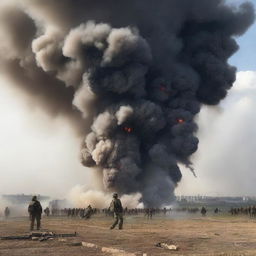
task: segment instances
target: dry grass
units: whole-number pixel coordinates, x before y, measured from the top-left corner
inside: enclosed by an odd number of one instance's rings
[[[209,217],[203,218],[199,217],[187,219],[174,220],[166,217],[158,217],[152,220],[147,220],[142,217],[126,217],[125,221],[124,230],[108,230],[113,219],[102,216],[97,216],[89,220],[72,219],[62,218],[43,218],[42,222],[44,229],[60,233],[70,233],[76,231],[80,235],[76,238],[70,238],[64,242],[57,239],[50,241],[41,242],[35,241],[0,241],[0,256],[23,256],[27,255],[40,256],[68,256],[73,255],[77,256],[88,255],[110,255],[100,251],[100,247],[110,247],[123,250],[138,255],[145,253],[148,255],[184,255],[199,256],[197,255],[212,256],[256,256],[256,221],[245,217],[233,217],[225,216]],[[26,234],[28,230],[29,223],[27,218],[18,218],[0,222],[0,236]],[[181,248],[176,252],[171,252],[165,249],[154,247],[157,242],[164,242],[176,244]],[[90,243],[97,244],[99,248],[88,248],[80,246],[73,246],[69,245],[74,241],[84,241]]]

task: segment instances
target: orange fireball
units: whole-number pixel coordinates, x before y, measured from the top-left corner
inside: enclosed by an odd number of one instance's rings
[[[130,127],[124,127],[124,131],[128,133],[130,133],[134,130]]]
[[[180,125],[181,124],[185,122],[184,119],[179,118],[177,121]]]

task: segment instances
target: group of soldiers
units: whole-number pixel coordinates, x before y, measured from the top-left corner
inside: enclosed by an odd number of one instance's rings
[[[36,227],[38,231],[41,227],[41,217],[43,210],[41,205],[36,196],[33,196],[32,200],[29,204],[28,208],[28,212],[30,217],[30,230],[34,230],[35,221],[36,223]],[[109,209],[112,213],[113,211],[115,222],[111,225],[110,229],[114,229],[118,223],[119,230],[123,228],[123,209],[121,201],[118,197],[118,193],[114,193],[113,195],[113,199],[110,205]],[[90,205],[85,209],[74,208],[72,209],[65,209],[65,213],[69,216],[79,216],[87,219],[91,217],[95,210]],[[48,206],[44,211],[45,215],[49,217],[50,211],[49,207]],[[55,211],[52,212],[55,214]]]
[[[59,216],[76,217],[85,218],[87,219],[91,217],[94,214],[98,213],[98,209],[90,207],[92,206],[90,205],[89,204],[87,208],[66,208],[62,209],[54,208],[51,210],[51,215],[54,216]],[[46,217],[50,215],[50,211],[48,207],[44,210]],[[49,214],[46,214],[46,209],[48,209],[47,212]]]
[[[161,208],[147,208],[139,209],[141,208],[136,208],[128,209],[127,207],[123,209],[123,215],[126,216],[131,216],[144,215],[147,219],[152,219],[153,216],[158,215],[165,215],[171,212],[171,208],[167,209],[168,208],[159,209]],[[72,208],[56,209],[52,209],[52,216],[61,216],[74,217],[78,217],[83,218],[85,215],[85,213],[88,213],[88,208],[91,207],[90,205],[86,208]],[[110,210],[110,208],[99,209],[95,208],[91,208],[88,215],[89,217],[95,214],[103,214],[106,216],[113,216],[113,211]]]
[[[192,214],[195,214],[200,212],[202,216],[206,216],[207,212],[209,212],[209,211],[205,206],[201,207],[201,209],[198,207],[193,207],[191,208],[187,207],[179,208],[175,209],[175,211],[180,212],[184,212]],[[221,210],[218,208],[216,208],[212,211],[216,214],[218,214]]]
[[[123,215],[137,215],[142,214],[150,220],[154,214],[164,214],[171,213],[172,209],[163,208],[163,209],[156,208],[134,209],[123,208],[121,201],[118,197],[118,193],[114,193],[113,198],[110,204],[109,208],[101,210],[104,214],[114,216],[114,221],[110,228],[110,229],[114,229],[118,225],[119,230],[123,228]],[[87,208],[67,208],[59,210],[60,209],[52,209],[51,213],[53,216],[58,215],[64,215],[70,217],[78,217],[88,219],[93,215],[102,212],[98,209],[92,208],[90,204]],[[30,230],[34,229],[35,221],[37,230],[41,229],[41,217],[43,210],[41,205],[36,196],[33,196],[32,200],[29,204],[28,208],[28,212],[30,217]],[[256,217],[256,206],[248,206],[250,207],[232,208],[228,211],[233,215],[243,214],[248,215],[252,217]],[[197,208],[184,208],[176,209],[176,211],[186,211],[192,213],[196,213],[200,211],[201,215],[206,217],[207,210],[204,206],[201,209]],[[4,211],[5,217],[8,218],[10,214],[10,210],[7,206]],[[50,216],[50,211],[49,207],[44,209],[45,216]],[[216,214],[220,212],[219,208],[215,208],[214,213]]]
[[[247,207],[240,207],[234,208],[232,207],[229,212],[232,214],[230,215],[247,215],[251,217],[256,217],[256,206],[249,206]]]

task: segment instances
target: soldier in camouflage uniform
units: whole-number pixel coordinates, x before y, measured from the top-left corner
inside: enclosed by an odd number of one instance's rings
[[[5,218],[8,218],[10,214],[10,210],[9,207],[6,207],[4,212],[5,216]]]
[[[123,227],[123,208],[120,199],[118,199],[118,194],[116,193],[113,194],[113,199],[109,207],[112,212],[114,212],[114,216],[115,220],[113,224],[110,228],[110,229],[114,229],[117,224],[119,223],[119,229],[122,229]]]
[[[28,207],[28,211],[30,216],[31,223],[30,230],[33,230],[34,228],[34,223],[36,219],[37,225],[37,230],[39,230],[40,229],[41,221],[42,207],[39,201],[38,201],[36,196],[33,196],[32,200],[29,205]]]

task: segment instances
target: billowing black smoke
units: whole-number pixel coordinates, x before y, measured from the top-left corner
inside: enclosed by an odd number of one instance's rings
[[[226,6],[223,0],[128,0],[92,0],[24,0],[21,5],[17,0],[13,6],[2,3],[0,10],[0,51],[2,72],[8,73],[18,86],[32,95],[36,103],[41,105],[53,115],[65,114],[85,137],[81,151],[82,163],[86,166],[97,168],[102,175],[105,188],[123,193],[141,192],[144,204],[148,206],[159,206],[170,203],[173,198],[173,190],[182,177],[177,162],[191,166],[189,158],[197,149],[198,140],[195,136],[197,128],[194,118],[199,111],[202,103],[213,105],[218,104],[226,95],[235,80],[236,69],[227,63],[228,58],[239,49],[233,37],[244,33],[254,20],[254,10],[251,4],[245,3],[238,8]]]

